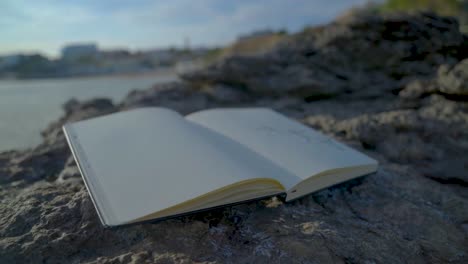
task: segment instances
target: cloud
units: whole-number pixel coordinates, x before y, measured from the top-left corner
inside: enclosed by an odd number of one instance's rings
[[[0,53],[22,50],[39,50],[48,54],[57,54],[64,43],[95,41],[104,46],[124,46],[136,49],[181,44],[183,39],[188,36],[195,45],[207,44],[211,45],[224,44],[234,40],[238,35],[255,30],[268,28],[277,29],[285,28],[290,31],[297,31],[306,25],[326,22],[352,5],[365,3],[367,0],[300,0],[288,1],[282,0],[228,1],[200,0],[196,1],[188,0],[157,1],[141,0],[130,1],[116,0],[71,0],[67,1],[53,0],[32,1],[18,0],[2,0],[0,4],[0,34],[2,38],[0,45]]]

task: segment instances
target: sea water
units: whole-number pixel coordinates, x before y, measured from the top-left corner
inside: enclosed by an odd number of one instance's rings
[[[170,71],[164,73],[124,76],[88,77],[56,79],[14,80],[0,80],[0,151],[30,148],[41,142],[40,132],[47,127],[49,123],[56,120],[64,114],[62,106],[65,102],[72,98],[80,100],[87,100],[95,98],[109,98],[115,103],[120,102],[130,91],[148,88],[155,84],[173,81],[177,79],[176,75]]]

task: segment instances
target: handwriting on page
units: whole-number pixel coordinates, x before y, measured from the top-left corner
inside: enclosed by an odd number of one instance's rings
[[[281,129],[275,128],[265,125],[255,128],[259,131],[268,135],[275,136],[287,136],[291,137],[292,136],[301,140],[307,143],[314,144],[324,144],[334,148],[341,151],[345,151],[346,149],[338,143],[331,139],[316,132],[304,129]]]

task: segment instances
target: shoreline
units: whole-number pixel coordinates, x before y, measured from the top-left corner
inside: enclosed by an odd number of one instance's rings
[[[147,76],[156,76],[169,75],[173,75],[177,76],[176,69],[173,67],[169,67],[167,68],[162,68],[154,70],[141,72],[114,73],[102,74],[79,75],[71,76],[44,77],[24,78],[0,78],[0,82],[25,82],[46,81],[62,80],[73,79],[94,79],[114,77],[119,78],[137,78]]]

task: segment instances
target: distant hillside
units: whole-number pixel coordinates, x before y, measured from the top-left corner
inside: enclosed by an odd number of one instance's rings
[[[244,37],[239,38],[235,43],[227,47],[222,51],[221,56],[226,57],[226,56],[241,55],[248,56],[252,55],[265,53],[269,51],[274,47],[282,40],[288,35],[284,32],[271,32],[269,33],[256,35]]]
[[[387,0],[383,5],[382,3],[381,9],[385,11],[430,11],[435,12],[442,15],[454,16],[458,16],[462,11],[464,5],[463,1],[457,0]]]
[[[345,14],[367,12],[376,14],[380,14],[392,12],[407,12],[411,13],[416,12],[431,12],[439,15],[456,17],[459,21],[461,31],[466,33],[468,30],[468,0],[387,0],[377,4],[377,1],[371,1],[362,7],[353,8]]]
[[[462,32],[468,32],[468,0],[387,0],[380,3],[374,1],[370,1],[366,4],[362,6],[358,6],[347,11],[338,18],[338,20],[348,17],[356,17],[367,13],[375,15],[397,12],[403,12],[412,13],[424,11],[433,13],[444,16],[451,16],[457,18]],[[234,43],[226,47],[218,49],[207,56],[207,61],[211,62],[228,57],[237,56],[251,56],[260,54],[264,54],[270,51],[280,43],[288,39],[288,34],[285,32],[275,32],[271,31],[261,34],[253,33],[250,35],[238,38]]]
[[[226,58],[236,56],[254,56],[264,54],[270,52],[274,48],[281,42],[287,39],[289,35],[283,31],[265,31],[261,32],[254,32],[248,35],[241,36],[233,43],[223,47],[212,49],[203,56],[202,60],[205,65],[210,65],[218,62]]]

